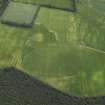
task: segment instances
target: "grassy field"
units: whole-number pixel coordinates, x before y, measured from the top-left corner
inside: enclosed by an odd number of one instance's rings
[[[75,10],[75,6],[74,2],[75,4],[74,0],[24,0],[26,1],[22,0],[14,0],[12,1],[23,2],[35,4],[42,6],[52,7],[57,8],[63,9],[66,10]]]
[[[105,95],[105,76],[104,78],[105,72],[105,45],[104,47],[105,39],[105,35],[104,37],[105,32],[104,27],[105,29],[104,19],[104,13],[103,12],[99,12],[99,9],[93,8],[95,6],[91,6],[92,3],[85,0],[80,4],[78,4],[78,11],[77,13],[73,13],[57,10],[55,9],[41,8],[33,28],[29,29],[25,28],[17,28],[6,25],[0,24],[0,50],[0,64],[1,67],[10,66],[15,66],[22,69],[32,75],[38,78],[56,88],[71,95],[86,96],[88,96]]]
[[[10,2],[3,15],[1,19],[2,22],[5,23],[14,24],[18,25],[31,26],[34,19],[36,15],[37,14],[38,8],[37,6],[29,5],[28,3],[28,5],[20,3],[18,3]]]

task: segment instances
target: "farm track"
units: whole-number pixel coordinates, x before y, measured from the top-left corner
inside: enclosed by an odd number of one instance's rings
[[[84,45],[80,45],[80,47],[85,48],[92,51],[102,54],[105,54],[105,51],[98,49],[88,46]]]

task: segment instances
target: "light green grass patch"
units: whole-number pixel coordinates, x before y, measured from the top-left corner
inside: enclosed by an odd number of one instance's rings
[[[3,15],[1,19],[2,22],[7,23],[19,25],[31,25],[33,21],[35,15],[37,11],[37,7],[36,6],[28,5],[30,4],[25,5],[27,4],[18,3],[10,2]]]

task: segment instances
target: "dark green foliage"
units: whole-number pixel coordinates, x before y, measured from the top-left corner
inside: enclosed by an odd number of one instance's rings
[[[25,73],[18,70],[14,68],[5,68],[4,70],[0,69],[0,104],[3,105],[69,105],[71,103],[75,103],[75,98],[67,96],[67,95],[53,88],[30,76]],[[76,99],[76,101],[78,100],[80,99]]]
[[[40,81],[25,73],[12,67],[13,68],[10,68],[0,69],[0,105],[105,105],[105,97],[81,97],[69,96],[59,91]]]
[[[8,0],[0,0],[0,15],[1,15],[7,6],[9,2]]]

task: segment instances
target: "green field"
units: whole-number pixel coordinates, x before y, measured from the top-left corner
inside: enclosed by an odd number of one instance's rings
[[[37,6],[33,6],[28,4],[28,5],[20,3],[10,2],[8,5],[8,6],[4,12],[2,18],[1,16],[1,20],[3,23],[7,23],[19,25],[24,25],[28,26],[29,25],[30,27],[37,13],[38,9],[38,7]]]
[[[18,2],[23,2],[35,4],[42,6],[43,6],[47,7],[45,6],[50,7],[58,8],[66,10],[75,10],[75,6],[74,2],[75,4],[74,0],[24,0],[26,1],[22,0],[12,0]]]
[[[97,5],[91,1],[93,0],[87,1],[88,0],[83,0],[77,4],[78,12],[72,13],[60,10],[46,8],[42,7],[40,10],[33,27],[29,29],[25,28],[13,27],[4,24],[0,24],[0,67],[15,66],[22,69],[26,72],[34,76],[56,88],[66,93],[71,95],[84,96],[90,96],[105,95],[105,39],[105,11],[103,13],[104,5],[100,13],[100,7],[96,6]],[[100,4],[105,1],[101,0],[96,0],[96,2],[100,2]]]

